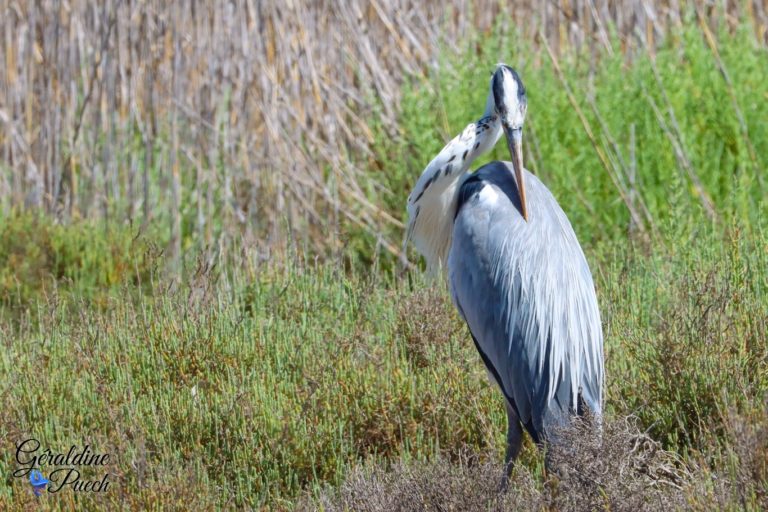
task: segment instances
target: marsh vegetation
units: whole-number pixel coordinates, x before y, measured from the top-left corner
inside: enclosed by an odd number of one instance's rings
[[[610,2],[478,3],[471,9],[461,2],[354,2],[300,4],[184,2],[162,4],[74,0],[65,5],[0,2],[4,31],[0,64],[0,470],[6,477],[0,508],[21,511],[35,502],[27,482],[11,477],[18,440],[33,436],[58,450],[85,443],[110,456],[114,486],[107,493],[62,493],[43,497],[47,509],[322,509],[333,510],[639,509],[760,510],[768,507],[768,247],[766,163],[768,152],[768,18],[763,3]],[[516,65],[528,86],[526,165],[550,187],[573,224],[593,270],[605,333],[606,427],[604,444],[577,443],[557,484],[545,481],[541,451],[527,442],[506,497],[494,493],[504,445],[505,409],[441,283],[424,278],[414,253],[400,254],[406,196],[424,166],[446,141],[481,114],[491,70],[498,60]],[[506,159],[502,146],[483,159]]]

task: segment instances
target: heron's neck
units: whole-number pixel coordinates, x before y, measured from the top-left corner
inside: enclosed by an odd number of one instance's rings
[[[465,179],[470,165],[478,156],[492,148],[501,136],[502,132],[499,120],[496,115],[488,115],[467,126],[463,132],[450,141],[426,167],[408,199],[409,222],[405,243],[412,239],[418,251],[424,256],[431,271],[444,267],[450,245],[458,191],[461,182]]]

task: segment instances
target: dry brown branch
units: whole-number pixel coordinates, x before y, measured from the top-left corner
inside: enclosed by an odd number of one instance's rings
[[[395,213],[383,210],[377,194],[389,193],[375,183],[375,134],[370,121],[375,116],[389,135],[397,137],[400,85],[410,76],[428,77],[441,49],[458,51],[469,38],[488,33],[504,18],[503,32],[534,41],[539,34],[556,60],[567,50],[587,47],[611,53],[634,51],[627,43],[638,29],[649,48],[660,41],[668,27],[680,27],[680,15],[691,3],[642,0],[557,0],[549,2],[483,0],[478,2],[323,0],[317,2],[233,1],[128,2],[0,0],[0,113],[0,210],[37,207],[64,220],[76,216],[139,220],[142,226],[170,218],[174,251],[178,251],[189,200],[194,201],[196,232],[208,242],[218,225],[223,238],[241,237],[281,245],[287,240],[281,230],[286,223],[322,250],[329,233],[349,220],[394,252],[402,219]],[[642,203],[629,199],[626,182],[599,147],[599,133],[591,136],[638,229],[647,228]],[[743,7],[730,1],[722,8],[734,19],[746,8],[758,38],[766,37],[766,12],[760,1]],[[716,61],[728,82],[711,33],[704,31]],[[614,28],[623,44],[618,48],[608,36]],[[701,21],[717,15],[699,8]],[[546,52],[536,51],[531,60],[540,63]]]
[[[338,491],[321,495],[318,501],[325,510],[397,511],[426,510],[560,510],[579,511],[606,510],[625,511],[686,509],[691,491],[696,469],[688,467],[677,454],[662,449],[659,444],[638,429],[635,419],[628,417],[605,422],[602,436],[596,436],[592,427],[582,422],[561,433],[563,449],[555,449],[551,455],[556,474],[544,485],[536,485],[540,480],[530,468],[519,465],[514,469],[507,494],[498,494],[498,484],[502,465],[496,454],[459,453],[453,460],[443,457],[431,463],[396,464],[390,470],[380,467],[358,468],[352,472]],[[318,505],[307,500],[299,509],[312,509]]]

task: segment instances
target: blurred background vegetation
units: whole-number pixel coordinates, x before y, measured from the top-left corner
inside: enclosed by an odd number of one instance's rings
[[[570,218],[594,272],[605,330],[609,419],[636,416],[639,429],[680,460],[689,476],[663,491],[674,507],[756,509],[768,507],[768,272],[765,171],[768,146],[768,11],[763,1],[564,0],[549,2],[182,2],[110,1],[0,2],[0,341],[0,404],[0,469],[10,475],[16,440],[33,435],[61,448],[86,440],[119,457],[113,469],[120,490],[104,496],[56,496],[54,507],[265,508],[330,508],[392,508],[354,500],[374,487],[371,479],[396,464],[435,463],[466,469],[466,452],[499,461],[503,449],[504,409],[440,283],[421,278],[415,252],[401,253],[406,196],[426,164],[445,142],[482,114],[490,73],[499,60],[517,67],[528,88],[525,164],[547,184]],[[571,507],[542,481],[540,453],[527,445],[516,483],[531,492],[510,508]],[[2,508],[29,506],[32,494],[9,476],[0,492]],[[606,483],[596,504],[621,509],[622,491]],[[428,483],[393,472],[430,506]],[[562,485],[561,498],[587,492]],[[481,161],[507,158],[501,146]],[[172,489],[189,489],[184,499]]]

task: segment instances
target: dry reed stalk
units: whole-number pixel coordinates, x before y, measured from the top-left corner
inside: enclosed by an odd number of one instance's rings
[[[64,221],[79,217],[105,218],[115,222],[138,221],[145,227],[160,220],[169,228],[172,254],[179,255],[184,237],[194,236],[204,245],[220,245],[237,237],[252,241],[269,254],[286,244],[286,227],[303,238],[314,252],[337,251],[343,242],[331,234],[349,222],[374,235],[385,249],[397,254],[402,212],[384,211],[367,186],[378,181],[372,159],[374,136],[369,121],[376,110],[387,133],[397,137],[400,84],[409,76],[427,76],[440,48],[459,49],[469,36],[488,33],[502,19],[508,20],[503,29],[532,41],[539,32],[556,59],[571,48],[616,52],[607,34],[614,28],[628,57],[635,47],[627,44],[638,30],[651,50],[669,28],[678,26],[690,2],[637,0],[560,0],[549,2],[485,0],[478,2],[324,0],[313,2],[263,0],[199,1],[0,0],[0,210],[40,209]],[[735,17],[750,16],[757,36],[765,40],[768,25],[764,3],[727,1],[716,9],[697,9],[702,21],[723,11]],[[630,199],[607,155],[601,159],[631,211],[634,225],[643,229],[642,204]],[[530,56],[533,66],[547,58],[543,51]],[[718,56],[713,36],[705,31],[717,62]]]

